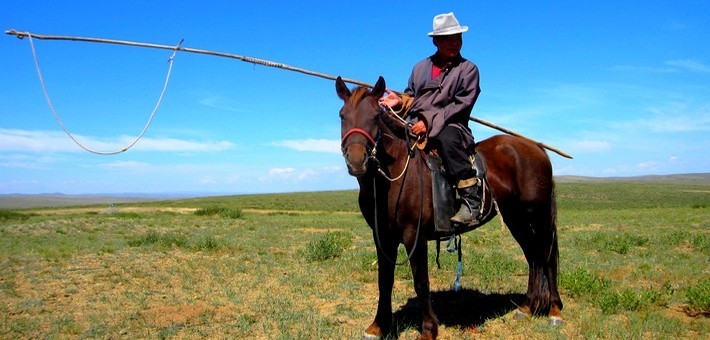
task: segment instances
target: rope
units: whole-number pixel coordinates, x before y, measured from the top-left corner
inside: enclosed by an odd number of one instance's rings
[[[388,109],[392,116],[396,117],[399,121],[405,125],[405,126],[410,124],[406,121],[393,110],[390,106],[386,105],[383,107],[386,107]]]
[[[391,182],[394,182],[400,179],[405,173],[406,172],[410,162],[412,153],[416,144],[414,144],[409,150],[406,162],[402,171],[399,175],[394,178],[390,178],[379,166],[377,170],[380,174],[386,179]],[[377,149],[373,149],[373,157],[375,154]]]
[[[147,122],[137,137],[130,143],[126,146],[114,151],[96,151],[84,145],[75,138],[71,132],[67,129],[53,105],[49,96],[39,65],[37,55],[32,38],[32,35],[28,32],[25,33],[28,36],[36,68],[43,92],[46,101],[52,113],[62,129],[73,142],[85,151],[99,155],[115,155],[126,151],[134,146],[143,136],[151,124],[154,117],[166,91],[170,77],[174,58],[182,43],[182,39],[180,42],[174,49],[172,56],[168,59],[169,65],[165,81],[161,92],[157,102]]]
[[[391,263],[396,266],[400,266],[406,264],[406,262],[410,261],[417,247],[421,227],[423,211],[423,176],[420,169],[420,174],[419,179],[420,183],[419,187],[420,195],[420,206],[418,218],[418,222],[413,246],[411,250],[407,255],[407,259],[399,263],[391,259],[384,250],[380,241],[378,221],[379,218],[377,210],[377,194],[376,177],[373,177],[373,192],[375,205],[374,206],[374,222],[375,226],[374,227],[376,244],[382,252],[384,257]],[[405,166],[405,171],[408,169]]]
[[[412,153],[413,153],[416,146],[414,143],[409,150],[408,155],[406,162],[402,171],[397,177],[391,178],[378,166],[378,172],[386,179],[391,182],[399,180],[404,174],[406,172],[410,162]],[[396,114],[392,108],[388,106],[384,106],[389,110],[393,116],[397,117],[400,122],[406,127],[410,124],[403,119],[403,118]],[[376,149],[377,145],[376,143],[372,153],[373,157],[377,156],[376,155]]]

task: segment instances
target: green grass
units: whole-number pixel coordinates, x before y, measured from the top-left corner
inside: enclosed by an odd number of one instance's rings
[[[310,262],[319,261],[323,261],[341,256],[352,244],[351,236],[343,232],[336,232],[332,233],[328,233],[308,243],[303,253],[306,260]]]
[[[710,318],[710,280],[706,278],[696,284],[686,287],[686,291],[687,309],[690,314],[697,315],[703,315]]]
[[[11,221],[20,221],[28,219],[31,216],[28,214],[24,214],[13,211],[7,210],[0,210],[0,222]]]
[[[377,268],[372,234],[357,210],[357,191],[211,197],[185,200],[117,204],[115,213],[104,213],[105,205],[88,206],[54,215],[42,209],[0,210],[0,323],[0,338],[328,338],[358,338],[374,316],[377,298]],[[464,236],[463,293],[449,292],[455,276],[456,255],[441,253],[442,269],[436,269],[434,244],[429,244],[430,274],[434,306],[441,322],[440,337],[444,339],[499,338],[601,338],[605,339],[702,338],[710,332],[710,274],[707,263],[710,253],[710,185],[603,183],[558,183],[560,280],[566,326],[552,329],[544,318],[514,321],[506,314],[527,288],[527,266],[518,245],[497,220]],[[409,266],[396,267],[393,303],[403,339],[416,337],[418,321]],[[400,246],[399,261],[407,256]]]
[[[199,216],[217,216],[225,218],[231,218],[235,219],[243,217],[243,210],[225,207],[218,207],[212,206],[210,207],[206,207],[200,208],[194,211],[193,214]]]

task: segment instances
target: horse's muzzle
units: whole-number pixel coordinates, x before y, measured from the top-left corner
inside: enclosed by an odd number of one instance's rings
[[[343,149],[343,155],[348,171],[349,175],[356,177],[360,177],[364,176],[367,171],[367,165],[369,158],[369,151],[367,147],[361,144],[351,144]]]

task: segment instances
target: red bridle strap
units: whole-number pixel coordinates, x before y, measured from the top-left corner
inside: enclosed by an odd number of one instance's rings
[[[374,146],[376,143],[373,137],[366,131],[362,129],[358,128],[354,128],[350,130],[342,137],[341,144],[342,145],[343,145],[348,137],[353,134],[357,133],[362,135],[367,139],[369,143]]]

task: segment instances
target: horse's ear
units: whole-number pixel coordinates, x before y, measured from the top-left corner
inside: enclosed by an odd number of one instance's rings
[[[384,78],[381,75],[372,90],[371,95],[374,96],[378,98],[383,96],[386,90],[386,86]]]
[[[340,76],[338,76],[335,83],[336,87],[336,90],[338,97],[344,101],[348,100],[351,94],[351,92],[345,83]]]

